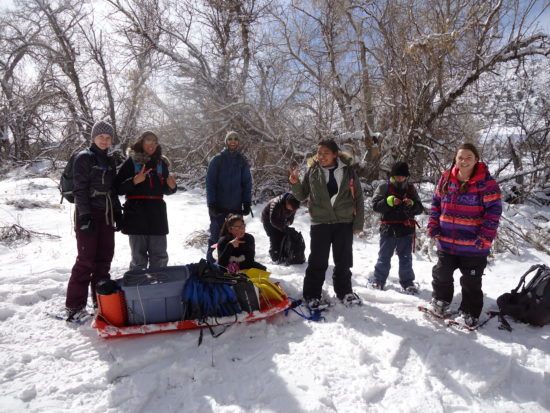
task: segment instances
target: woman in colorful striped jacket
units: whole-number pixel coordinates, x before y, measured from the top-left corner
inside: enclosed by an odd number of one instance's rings
[[[481,162],[478,150],[473,144],[465,143],[459,147],[454,157],[451,169],[444,172],[440,179],[434,194],[428,227],[428,233],[430,237],[437,239],[438,261],[432,270],[433,286],[431,309],[442,316],[447,312],[454,293],[453,273],[458,268],[461,272],[462,300],[459,311],[464,323],[470,326],[476,325],[483,306],[482,276],[487,263],[487,258],[492,242],[495,238],[502,209],[500,188],[491,176],[485,163]]]

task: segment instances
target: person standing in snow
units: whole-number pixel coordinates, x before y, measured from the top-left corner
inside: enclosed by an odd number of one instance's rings
[[[111,145],[114,131],[111,125],[104,121],[99,121],[93,125],[91,135],[92,143],[89,150],[80,152],[74,159],[73,174],[73,192],[75,200],[75,228],[78,254],[68,284],[66,298],[66,321],[77,322],[88,314],[85,309],[87,303],[88,289],[90,285],[94,307],[98,307],[95,292],[98,281],[110,278],[110,267],[114,252],[114,232],[122,218],[120,202],[113,190],[113,184],[116,174],[116,167],[114,158],[108,154],[108,150]]]
[[[392,255],[396,252],[399,260],[399,279],[401,286],[407,293],[414,294],[419,293],[414,283],[415,276],[412,266],[412,256],[416,223],[414,216],[422,213],[424,209],[414,185],[407,182],[410,175],[407,162],[398,161],[392,167],[389,180],[377,187],[373,197],[373,210],[381,214],[380,231],[380,247],[378,257],[373,276],[369,281],[370,286],[375,289],[383,290],[390,271]]]
[[[249,163],[239,150],[239,134],[234,131],[230,131],[226,134],[225,141],[226,146],[222,152],[213,157],[209,163],[206,178],[206,190],[208,210],[210,221],[210,238],[209,236],[206,259],[210,262],[214,262],[212,246],[218,241],[220,230],[228,214],[241,214],[246,216],[251,213],[252,186],[252,180]]]
[[[346,305],[361,304],[361,300],[352,290],[350,269],[353,265],[353,235],[362,232],[364,217],[364,203],[362,189],[351,164],[352,159],[349,155],[340,151],[334,140],[324,140],[318,143],[317,154],[308,160],[308,168],[302,181],[299,180],[299,169],[289,169],[290,174],[289,179],[294,196],[301,201],[308,199],[308,207],[311,218],[310,239],[310,253],[303,286],[303,297],[310,309],[315,310],[328,306],[322,299],[322,288],[325,278],[330,250],[332,246],[334,264],[333,285],[337,298]]]
[[[150,131],[145,131],[130,149],[128,158],[119,170],[115,182],[118,194],[126,196],[122,232],[128,235],[132,256],[129,269],[140,269],[164,267],[168,264],[167,244],[168,224],[166,205],[163,195],[170,195],[178,191],[174,176],[169,173],[169,160],[164,156],[157,135]]]
[[[242,216],[237,214],[230,214],[225,221],[220,232],[220,238],[217,243],[218,263],[222,268],[226,268],[231,273],[235,273],[241,270],[252,268],[257,268],[265,271],[266,267],[260,264],[255,261],[255,240],[253,236],[246,232],[246,225]]]
[[[270,245],[269,254],[274,263],[280,259],[280,249],[281,243],[285,234],[285,229],[292,225],[297,210],[300,206],[300,202],[290,193],[285,193],[270,200],[263,210],[261,219],[265,230],[270,240]]]
[[[502,210],[500,187],[491,176],[485,163],[481,162],[477,148],[472,143],[464,143],[457,150],[453,158],[451,169],[444,172],[438,183],[433,198],[428,227],[428,235],[437,240],[438,260],[432,271],[432,283],[433,291],[430,306],[431,310],[443,316],[447,311],[454,295],[453,273],[457,268],[461,271],[462,301],[459,308],[460,316],[465,324],[469,326],[476,325],[483,306],[482,277],[492,242],[496,235]]]

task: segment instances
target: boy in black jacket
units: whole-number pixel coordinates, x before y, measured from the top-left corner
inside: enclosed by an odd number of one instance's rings
[[[373,207],[374,211],[382,214],[380,225],[380,250],[373,277],[369,281],[371,287],[376,289],[383,290],[391,267],[391,260],[395,250],[399,259],[399,280],[403,289],[410,294],[416,294],[418,291],[414,283],[415,276],[412,266],[412,253],[416,222],[413,217],[423,212],[423,206],[416,190],[407,180],[410,175],[407,163],[399,161],[392,167],[390,180],[382,184],[376,189],[373,199]]]
[[[270,246],[269,253],[273,262],[277,262],[280,257],[280,248],[281,242],[285,234],[285,229],[293,223],[296,211],[300,206],[300,202],[290,193],[285,193],[270,200],[263,210],[261,219],[265,230],[270,240]]]

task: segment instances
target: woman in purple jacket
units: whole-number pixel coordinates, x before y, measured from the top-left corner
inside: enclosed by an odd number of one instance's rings
[[[481,162],[478,150],[473,144],[465,143],[459,147],[453,159],[453,163],[450,170],[444,172],[438,183],[433,199],[428,226],[428,235],[437,240],[438,260],[432,271],[433,285],[431,309],[438,314],[445,315],[453,298],[454,290],[453,272],[458,268],[461,272],[462,301],[459,310],[464,323],[469,326],[476,325],[483,306],[482,277],[491,245],[496,235],[502,209],[500,188],[491,176],[485,163]]]

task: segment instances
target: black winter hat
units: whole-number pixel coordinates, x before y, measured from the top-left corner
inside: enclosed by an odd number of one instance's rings
[[[108,123],[104,121],[98,121],[93,125],[91,133],[91,136],[92,142],[96,136],[103,134],[107,134],[111,136],[112,138],[114,135],[114,130],[112,126]]]
[[[408,164],[405,162],[401,161],[397,161],[392,167],[390,175],[393,176],[403,176],[408,177],[410,176]]]

